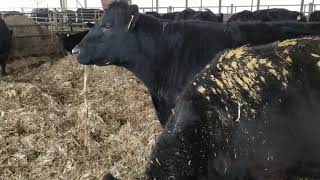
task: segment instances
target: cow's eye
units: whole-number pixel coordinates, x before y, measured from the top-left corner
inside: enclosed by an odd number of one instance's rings
[[[104,26],[108,29],[111,29],[112,27],[112,25],[110,24],[106,24],[106,26]]]
[[[112,24],[108,23],[102,26],[102,27],[104,31],[107,31],[112,29]]]

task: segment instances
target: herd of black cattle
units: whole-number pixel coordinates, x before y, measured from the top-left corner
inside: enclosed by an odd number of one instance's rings
[[[253,12],[249,11],[243,11],[235,14],[230,17],[227,22],[229,23],[236,22],[261,21],[284,21],[286,20],[291,21],[306,22],[307,18],[302,14],[298,12],[292,11],[285,9],[267,9],[265,10],[261,10]],[[161,19],[165,22],[166,21],[178,21],[195,20],[211,22],[219,23],[223,23],[224,18],[224,14],[216,15],[208,9],[205,11],[196,11],[191,9],[187,9],[181,12],[174,12],[170,13],[160,14],[156,12],[146,12],[146,15],[148,15]],[[72,48],[82,40],[82,38],[90,31],[85,31],[78,33],[61,33],[57,34],[62,43],[63,48],[68,52],[71,52]],[[314,11],[309,17],[309,22],[315,22],[320,21],[320,11]],[[91,28],[93,23],[88,23],[87,26]],[[132,4],[131,8],[139,8]]]
[[[296,179],[300,177],[320,178],[320,22],[308,22],[303,14],[282,9],[263,10],[255,12],[244,11],[234,15],[225,23],[221,22],[223,15],[216,16],[210,11],[198,12],[188,9],[180,13],[172,13],[161,15],[154,12],[145,14],[139,13],[137,6],[121,2],[112,2],[99,21],[92,25],[90,31],[73,34],[61,35],[64,47],[75,56],[80,64],[101,66],[114,65],[126,68],[143,81],[149,91],[163,130],[151,154],[145,173],[145,179],[205,180],[210,179],[234,180],[265,179]],[[4,73],[5,59],[8,55],[10,44],[11,32],[0,19],[1,36],[0,47],[2,71]],[[309,17],[309,21],[320,21],[320,13],[316,12]],[[108,173],[103,179],[117,179]]]

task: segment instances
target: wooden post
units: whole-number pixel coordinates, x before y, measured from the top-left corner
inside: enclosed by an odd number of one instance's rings
[[[87,0],[84,0],[84,6],[87,10]]]
[[[222,11],[222,0],[219,0],[219,10],[218,11],[220,15]]]
[[[53,16],[55,31],[59,30],[58,29],[58,20],[57,16],[58,16],[56,8],[54,8],[53,11]]]
[[[203,1],[204,0],[200,0],[200,11],[202,11]]]
[[[188,6],[188,0],[186,0],[185,3],[185,7],[187,10]]]
[[[152,10],[150,11],[154,11],[154,0],[152,0]]]
[[[257,0],[257,10],[261,9],[260,8],[260,0]]]
[[[234,6],[235,5],[231,4],[231,10],[230,14],[232,15],[234,11],[233,12]]]
[[[313,8],[314,4],[310,3],[309,4],[308,16],[310,16],[313,11]]]
[[[63,12],[67,10],[67,0],[60,0],[61,13],[62,12]]]
[[[251,12],[253,12],[253,6],[254,0],[251,0]]]
[[[300,13],[304,13],[304,0],[301,0],[301,2]]]
[[[159,12],[159,0],[156,0],[156,12]]]
[[[64,7],[63,3],[63,0],[60,0],[60,6],[62,12],[63,10],[63,5]]]

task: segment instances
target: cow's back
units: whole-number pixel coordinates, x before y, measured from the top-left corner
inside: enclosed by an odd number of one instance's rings
[[[320,21],[320,11],[316,11],[312,13],[311,14],[309,18],[310,23],[311,22]]]
[[[179,98],[167,124],[166,129],[160,137],[152,154],[147,174],[150,179],[156,178],[195,179],[234,179],[243,179],[249,172],[253,179],[271,175],[277,177],[272,179],[279,179],[283,171],[289,180],[294,176],[312,177],[319,174],[320,158],[319,152],[320,148],[320,137],[317,129],[320,125],[319,119],[320,97],[320,55],[319,38],[303,38],[296,40],[291,40],[254,47],[244,47],[226,52],[208,64],[204,70],[195,77],[186,88]]]
[[[267,21],[301,21],[305,22],[306,20],[305,16],[304,15],[300,13],[295,11],[291,11],[286,9],[281,9],[275,8],[273,9],[268,9],[260,10],[253,12],[253,14],[256,20]]]
[[[227,22],[231,22],[246,21],[254,21],[255,19],[253,13],[250,11],[245,10],[245,11],[240,12],[233,15],[229,18]]]

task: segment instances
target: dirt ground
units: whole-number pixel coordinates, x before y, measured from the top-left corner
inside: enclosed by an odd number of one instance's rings
[[[69,56],[61,59],[52,59],[47,57],[27,58],[17,61],[9,65],[9,76],[0,77],[0,179],[8,180],[13,179],[82,179],[99,180],[104,173],[111,172],[117,177],[127,179],[133,179],[142,175],[146,161],[160,131],[160,127],[151,103],[148,92],[141,82],[126,70],[114,66],[88,68],[87,92],[83,93],[84,81],[84,67],[76,63],[73,57]],[[87,97],[87,107],[84,97],[84,93]]]

